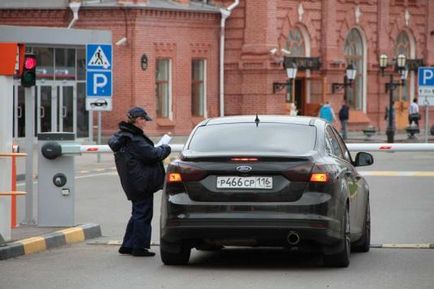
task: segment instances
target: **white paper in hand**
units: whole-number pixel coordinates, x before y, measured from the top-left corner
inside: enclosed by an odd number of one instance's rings
[[[163,144],[169,144],[170,140],[171,142],[172,137],[167,134],[163,135],[162,137],[156,145],[157,146],[159,146]]]

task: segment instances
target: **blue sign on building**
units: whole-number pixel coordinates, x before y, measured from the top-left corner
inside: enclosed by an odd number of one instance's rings
[[[419,67],[418,70],[418,81],[419,87],[424,86],[434,86],[434,67]]]
[[[107,111],[112,111],[112,46],[109,44],[88,44],[86,47],[86,92],[87,96],[86,101],[86,110]]]

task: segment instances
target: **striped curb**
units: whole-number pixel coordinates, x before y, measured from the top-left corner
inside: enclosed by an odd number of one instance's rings
[[[102,237],[100,225],[96,224],[85,224],[79,226],[73,227],[42,235],[42,236],[33,237],[9,243],[4,246],[0,247],[0,260],[3,260],[24,255],[27,255],[39,252],[69,244],[81,242],[87,239]]]

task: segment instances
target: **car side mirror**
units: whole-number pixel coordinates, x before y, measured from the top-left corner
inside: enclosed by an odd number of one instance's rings
[[[357,153],[354,164],[354,166],[368,166],[373,164],[374,163],[374,159],[372,155],[368,153],[364,152],[360,152],[358,153]]]

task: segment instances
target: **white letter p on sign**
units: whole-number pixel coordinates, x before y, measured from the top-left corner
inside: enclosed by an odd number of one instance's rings
[[[93,92],[96,96],[97,92],[98,87],[99,88],[102,88],[106,86],[108,82],[106,75],[97,73],[93,74]]]
[[[422,72],[424,72],[423,75],[423,84],[425,85],[427,82],[427,80],[432,79],[434,75],[432,70],[426,69]]]

